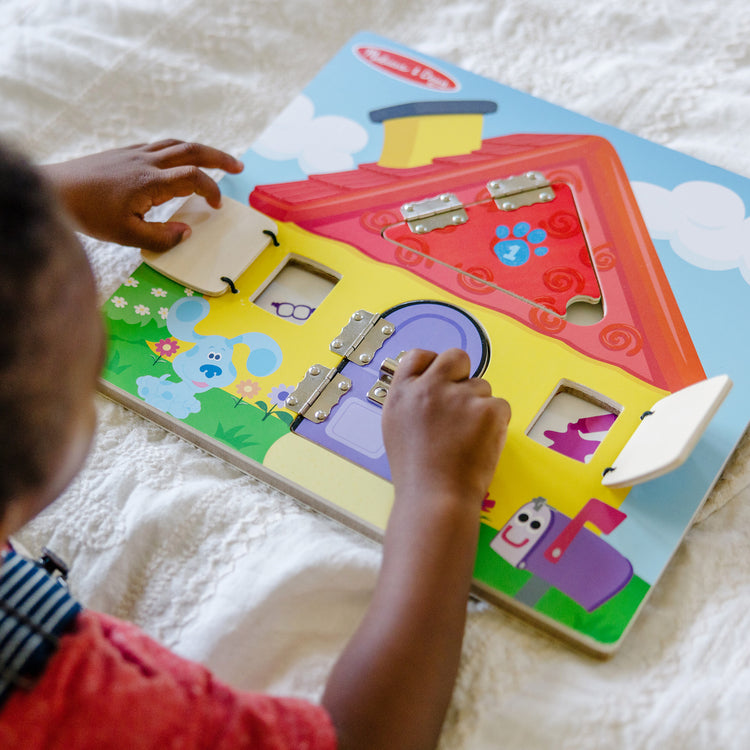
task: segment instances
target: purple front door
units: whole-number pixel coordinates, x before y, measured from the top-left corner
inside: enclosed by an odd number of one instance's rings
[[[373,472],[386,479],[391,478],[382,438],[381,421],[382,406],[367,398],[368,391],[379,379],[381,362],[387,358],[396,359],[401,352],[414,348],[420,348],[440,352],[456,347],[467,352],[471,360],[472,377],[483,374],[489,360],[489,346],[487,336],[476,320],[463,310],[449,304],[432,301],[417,301],[401,304],[386,311],[381,315],[395,327],[395,331],[384,343],[370,363],[363,366],[343,359],[340,371],[352,380],[352,387],[340,400],[325,421],[317,423],[299,417],[292,427],[293,431]]]

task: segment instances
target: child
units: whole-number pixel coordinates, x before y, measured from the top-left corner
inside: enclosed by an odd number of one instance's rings
[[[332,669],[320,704],[236,691],[214,679],[205,668],[175,656],[126,623],[80,608],[58,583],[5,547],[0,573],[0,748],[41,748],[427,748],[436,745],[458,667],[482,501],[503,447],[510,411],[506,401],[492,397],[488,382],[469,378],[469,358],[458,349],[436,354],[415,349],[402,359],[383,412],[383,429],[396,495],[384,540],[382,566],[372,601],[359,628]],[[0,145],[0,372],[0,544],[57,497],[80,468],[94,430],[94,389],[105,349],[92,272],[49,182],[20,156]],[[198,167],[239,171],[241,165],[227,155],[204,146],[169,142],[118,150],[47,168],[48,177],[81,229],[110,241],[167,248],[186,235],[185,224],[152,225],[142,219],[149,206],[196,191],[217,206],[218,188]],[[422,533],[416,539],[410,531],[418,525]]]

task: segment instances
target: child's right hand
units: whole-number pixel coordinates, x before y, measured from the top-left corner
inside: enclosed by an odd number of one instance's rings
[[[494,473],[506,436],[511,409],[506,401],[492,396],[489,382],[470,376],[470,360],[463,350],[452,349],[440,354],[415,349],[403,356],[391,385],[381,421],[396,495],[385,534],[383,561],[373,601],[358,629],[332,671],[322,700],[333,720],[341,748],[405,750],[435,747],[450,699],[459,662],[466,610],[478,540],[481,503]]]
[[[460,349],[451,349],[441,354],[415,349],[404,355],[395,374],[383,412],[384,439],[395,487],[410,491],[421,490],[417,495],[424,495],[425,482],[435,495],[449,493],[481,502],[494,473],[505,440],[511,409],[504,399],[492,397],[490,384],[481,378],[470,378],[470,363],[468,355]]]

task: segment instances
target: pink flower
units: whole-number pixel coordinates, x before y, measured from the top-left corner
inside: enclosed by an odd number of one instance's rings
[[[174,339],[162,339],[154,346],[155,350],[160,356],[169,357],[175,354],[179,350],[180,346],[178,342]]]

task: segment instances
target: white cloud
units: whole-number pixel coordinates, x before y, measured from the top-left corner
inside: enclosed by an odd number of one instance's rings
[[[254,145],[252,149],[265,158],[276,160],[297,159],[300,167],[306,174],[334,172],[352,169],[355,165],[353,154],[364,148],[368,140],[367,131],[354,120],[338,116],[315,116],[313,101],[301,94],[291,102],[269,128],[264,131]]]
[[[672,191],[649,183],[634,182],[632,186],[642,213],[652,238],[669,241],[674,251],[684,260],[700,268],[711,270],[739,269],[746,281],[750,284],[750,219],[746,217],[746,210],[742,198],[730,189],[720,184],[700,181],[693,181],[680,184]]]

